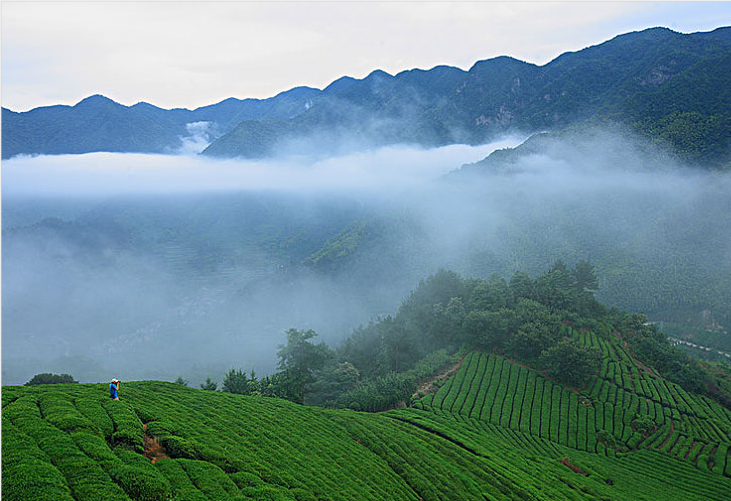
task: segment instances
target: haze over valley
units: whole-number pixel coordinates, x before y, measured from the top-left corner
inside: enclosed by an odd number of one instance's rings
[[[422,278],[444,267],[469,276],[510,275],[518,271],[536,274],[557,260],[593,262],[600,281],[598,297],[610,305],[648,313],[653,320],[692,322],[727,325],[731,270],[729,214],[729,173],[693,169],[643,149],[616,132],[595,130],[561,140],[501,168],[475,164],[494,149],[518,145],[523,138],[511,138],[486,146],[425,149],[400,146],[317,160],[285,158],[250,162],[201,159],[196,157],[117,154],[20,158],[4,162],[3,212],[3,380],[20,384],[42,369],[77,375],[82,381],[95,381],[112,371],[131,379],[172,379],[181,375],[195,382],[238,366],[265,374],[274,370],[275,352],[287,328],[312,328],[333,347],[359,325],[391,313]]]

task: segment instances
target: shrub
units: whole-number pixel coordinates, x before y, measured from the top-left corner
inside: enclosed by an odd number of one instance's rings
[[[657,429],[657,426],[651,417],[647,415],[635,415],[635,418],[632,420],[631,425],[632,429],[640,433],[647,438],[650,434]]]

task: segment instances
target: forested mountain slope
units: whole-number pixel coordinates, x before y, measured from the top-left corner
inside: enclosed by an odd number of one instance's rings
[[[410,143],[428,147],[459,143],[480,144],[505,133],[556,130],[593,120],[623,123],[655,140],[666,143],[688,160],[715,164],[729,162],[731,108],[730,27],[706,33],[680,34],[663,27],[620,35],[599,45],[561,55],[542,67],[504,56],[477,62],[467,71],[442,65],[428,70],[415,69],[391,75],[377,69],[361,80],[343,76],[324,89],[296,88],[266,100],[232,99],[194,110],[163,110],[144,102],[127,108],[100,96],[91,96],[75,106],[53,106],[17,113],[3,108],[3,158],[22,153],[79,153],[95,151],[173,152],[180,148],[180,138],[189,135],[185,124],[210,121],[209,140],[213,140],[204,154],[222,157],[264,157],[281,154],[327,154],[399,143]]]
[[[215,104],[198,108],[194,110],[178,109],[165,110],[144,102],[129,106],[125,106],[100,95],[90,96],[73,106],[60,105],[36,108],[26,112],[16,112],[2,108],[2,158],[8,158],[18,154],[75,154],[99,151],[112,152],[173,153],[181,149],[182,139],[193,134],[185,125],[204,122],[208,141],[226,132],[243,120],[285,118],[300,113],[311,99],[321,92],[315,89],[298,87],[268,99],[240,99],[230,98]]]
[[[315,143],[317,148],[348,147],[349,143],[372,145],[411,143],[433,146],[455,143],[481,143],[506,132],[556,130],[589,120],[618,122],[627,125],[656,140],[665,142],[687,159],[713,162],[728,161],[731,111],[729,96],[729,28],[721,28],[713,32],[682,35],[661,27],[618,36],[604,43],[572,53],[567,53],[540,67],[505,56],[478,62],[467,73],[454,68],[438,67],[426,72],[405,72],[392,76],[382,72],[374,72],[363,80],[341,79],[326,89],[315,105],[290,120],[279,122],[245,122],[214,142],[204,153],[219,156],[265,156]]]

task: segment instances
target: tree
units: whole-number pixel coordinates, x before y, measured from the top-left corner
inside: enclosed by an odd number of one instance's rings
[[[596,349],[582,345],[576,339],[565,337],[556,344],[544,350],[541,354],[539,362],[547,371],[549,376],[561,382],[577,387],[585,383],[588,378],[599,370],[601,358],[601,354]]]
[[[312,386],[312,392],[308,394],[307,401],[307,405],[318,405],[322,406],[333,405],[338,396],[346,392],[354,389],[360,377],[359,370],[348,361],[335,364],[331,363],[316,374],[316,381]]]
[[[310,329],[305,331],[292,328],[286,331],[287,339],[287,344],[279,346],[277,354],[279,358],[278,368],[287,374],[286,380],[297,388],[297,396],[295,401],[302,404],[308,385],[315,381],[314,372],[321,369],[328,360],[334,358],[333,352],[322,342],[316,345],[312,344],[309,340],[317,336],[316,332]]]
[[[62,374],[43,373],[34,375],[32,379],[28,381],[25,385],[26,386],[45,384],[53,384],[74,383],[78,383],[78,381],[74,380],[72,376],[68,374]]]
[[[238,370],[232,369],[225,375],[222,385],[222,391],[237,394],[250,395],[256,391],[257,387],[257,382],[253,370],[251,373],[251,378],[247,377],[246,373],[239,369]]]
[[[471,309],[480,310],[487,310],[494,311],[508,306],[510,298],[510,290],[506,281],[498,275],[493,274],[487,281],[480,281],[474,288],[471,293],[469,303]]]
[[[594,266],[583,260],[579,260],[572,271],[576,286],[580,290],[597,291],[599,288],[598,280],[596,276]]]
[[[212,381],[210,377],[207,377],[207,378],[205,382],[200,384],[200,388],[204,390],[210,391],[214,391],[216,390],[218,385],[217,382]]]
[[[509,287],[512,295],[516,300],[520,298],[532,299],[534,295],[534,281],[529,275],[524,272],[517,272],[510,278]]]
[[[560,310],[573,310],[575,305],[576,295],[575,281],[572,274],[567,268],[562,260],[558,260],[547,273],[542,274],[538,276],[535,282],[535,294],[536,300],[545,305]]]
[[[464,321],[464,330],[469,342],[484,348],[498,348],[503,347],[510,336],[515,323],[515,313],[511,310],[504,307],[497,311],[471,311],[466,317]]]
[[[510,338],[509,345],[509,349],[517,358],[529,361],[535,360],[542,352],[553,344],[558,336],[558,332],[545,323],[537,322],[529,322],[521,325],[516,333]]]
[[[184,386],[188,386],[189,382],[189,381],[181,376],[178,376],[174,383],[177,384]]]

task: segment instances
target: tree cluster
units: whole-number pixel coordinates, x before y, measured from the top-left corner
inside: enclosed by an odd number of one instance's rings
[[[463,278],[452,272],[442,270],[422,281],[395,313],[358,328],[335,350],[322,343],[314,344],[315,331],[291,329],[286,332],[287,342],[279,347],[279,372],[259,380],[233,368],[224,379],[222,391],[280,397],[303,404],[379,411],[407,403],[416,390],[418,381],[444,367],[460,348],[485,350],[503,354],[545,372],[549,377],[571,386],[580,387],[600,369],[601,353],[567,335],[566,325],[594,330],[598,335],[608,336],[612,326],[625,336],[635,356],[690,391],[706,392],[708,377],[698,363],[670,345],[666,337],[640,315],[630,315],[606,308],[595,300],[593,293],[599,286],[592,264],[579,260],[572,269],[559,260],[545,273],[533,278],[524,273],[516,273],[508,280],[495,275],[487,279]]]
[[[42,373],[34,375],[32,379],[25,383],[25,386],[28,386],[44,384],[54,384],[75,383],[79,383],[71,375],[67,374]]]

